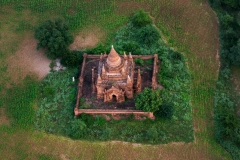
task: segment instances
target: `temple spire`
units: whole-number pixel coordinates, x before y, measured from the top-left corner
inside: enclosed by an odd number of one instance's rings
[[[107,64],[112,67],[116,67],[120,65],[121,63],[121,59],[119,55],[115,50],[113,46],[113,44],[110,52],[107,58]]]

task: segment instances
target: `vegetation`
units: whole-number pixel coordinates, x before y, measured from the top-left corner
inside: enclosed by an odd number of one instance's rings
[[[221,43],[221,47],[220,56],[221,64],[215,97],[214,109],[215,115],[215,132],[216,138],[221,145],[232,154],[233,159],[239,159],[240,157],[240,123],[240,118],[236,114],[235,108],[237,100],[234,100],[231,92],[231,82],[230,78],[232,73],[231,72],[231,66],[240,66],[240,39],[238,19],[240,4],[237,0],[221,0],[217,1],[210,1],[213,7],[217,12],[220,22],[220,32],[219,34]]]
[[[48,58],[53,59],[64,56],[62,55],[67,53],[65,52],[70,52],[68,51],[68,47],[73,41],[73,37],[70,33],[69,31],[69,27],[60,19],[57,19],[53,21],[49,20],[46,21],[42,24],[36,28],[34,36],[39,42],[37,46],[37,49],[43,48],[45,49],[46,47],[47,51],[44,53],[46,54]]]
[[[76,82],[72,82],[72,77],[77,77],[77,69],[72,69],[74,70],[69,70],[65,72],[54,72],[50,74],[43,80],[39,86],[40,100],[38,104],[38,108],[36,112],[35,118],[34,125],[37,130],[46,131],[44,132],[66,135],[70,134],[72,128],[76,132],[76,124],[80,123],[76,121],[72,122],[74,119],[73,115],[73,111],[75,103],[75,97],[77,90],[76,86]]]
[[[189,92],[190,90],[185,87],[190,81],[190,77],[186,67],[184,57],[179,53],[173,51],[163,44],[158,33],[158,39],[146,42],[150,45],[145,45],[144,41],[138,41],[137,36],[145,35],[145,32],[138,32],[146,27],[132,28],[126,28],[130,26],[131,22],[126,26],[120,28],[116,35],[115,42],[119,44],[118,50],[122,50],[121,46],[122,39],[127,39],[125,35],[133,35],[133,37],[128,39],[129,44],[139,44],[142,55],[146,50],[149,54],[154,51],[158,53],[163,62],[161,67],[167,71],[171,70],[178,73],[175,77],[167,77],[161,68],[160,72],[161,82],[159,83],[166,85],[166,89],[162,91],[158,89],[153,91],[148,88],[144,89],[141,93],[136,96],[136,107],[139,109],[150,112],[154,112],[162,108],[161,113],[157,114],[157,121],[147,120],[141,122],[130,118],[126,120],[122,120],[118,121],[112,120],[108,122],[102,117],[98,116],[94,118],[92,116],[84,114],[77,118],[73,118],[72,111],[75,105],[76,85],[73,85],[69,78],[77,74],[75,70],[50,74],[42,81],[40,87],[43,90],[42,95],[43,99],[39,102],[39,107],[36,114],[36,120],[35,125],[36,129],[49,133],[53,133],[62,135],[69,136],[75,139],[83,139],[95,141],[98,140],[122,140],[132,142],[151,143],[155,144],[160,143],[166,143],[172,141],[182,141],[189,142],[193,140],[193,133],[190,101]],[[167,109],[162,106],[162,97],[164,101],[169,102],[174,101],[176,108],[178,108],[174,115],[171,109]],[[95,52],[102,53],[107,47],[101,44],[91,50],[87,50],[90,54]],[[86,102],[81,104],[81,108],[88,108]],[[149,26],[149,28],[156,30],[153,26]],[[54,94],[54,97],[49,96],[49,93]],[[175,133],[176,129],[178,132],[177,136]],[[163,117],[166,121],[161,121]],[[151,47],[152,51],[147,50]],[[54,88],[54,91],[48,88]],[[177,124],[181,121],[181,125]],[[120,127],[122,131],[119,133]],[[153,132],[155,135],[151,135]],[[173,90],[175,94],[172,93]]]
[[[64,52],[62,56],[61,63],[62,64],[65,66],[72,68],[77,67],[82,63],[83,59],[83,52],[81,51],[68,51]]]
[[[158,110],[159,110],[160,105],[162,104],[162,100],[160,96],[160,90],[158,89],[159,90],[154,90],[153,92],[153,90],[149,88],[145,88],[142,92],[136,95],[135,100],[135,105],[137,109],[142,110],[146,112],[154,112]]]
[[[6,107],[6,111],[8,116],[12,120],[12,124],[15,128],[24,129],[29,129],[33,125],[35,112],[34,109],[35,102],[34,101],[37,96],[38,90],[38,86],[36,82],[32,78],[28,77],[26,77],[23,82],[23,83],[8,90],[8,95],[15,95],[6,97],[6,102],[8,102],[8,107]]]
[[[141,9],[139,10],[135,13],[131,19],[131,21],[134,27],[146,27],[144,26],[148,25],[152,23],[152,20],[150,16],[145,12]]]
[[[167,119],[171,119],[172,115],[173,117],[174,111],[174,107],[173,103],[163,103],[159,108],[159,110],[157,112],[158,115],[163,118]]]

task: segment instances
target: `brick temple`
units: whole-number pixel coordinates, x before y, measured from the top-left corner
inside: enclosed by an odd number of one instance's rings
[[[92,69],[91,82],[91,89],[94,94],[98,100],[103,100],[103,102],[114,102],[119,103],[124,102],[126,98],[129,99],[133,99],[134,93],[139,94],[142,90],[142,76],[139,68],[135,66],[134,59],[139,58],[143,60],[152,59],[154,60],[152,73],[151,84],[152,89],[157,89],[157,79],[156,75],[158,71],[159,66],[158,61],[158,54],[148,55],[131,55],[131,53],[122,55],[119,55],[116,51],[112,45],[109,54],[91,55],[84,53],[83,57],[84,57],[81,68],[78,85],[78,91],[76,99],[76,105],[74,111],[75,117],[83,113],[95,115],[98,114],[110,114],[114,115],[119,114],[133,114],[136,116],[140,115],[147,116],[152,119],[154,119],[154,116],[152,112],[144,112],[140,110],[114,109],[79,109],[81,96],[82,98],[83,92],[82,94],[84,79],[84,73],[86,68],[87,60],[92,59],[97,63],[96,67],[88,68],[88,71]]]
[[[95,87],[96,87],[97,97],[97,99],[103,99],[105,103],[106,102],[114,101],[116,98],[116,102],[120,103],[124,101],[126,96],[129,100],[133,98],[133,94],[141,92],[141,80],[140,69],[138,69],[137,75],[135,78],[134,72],[135,64],[132,57],[131,52],[128,56],[124,53],[124,57],[120,57],[118,53],[115,50],[113,46],[112,47],[110,53],[107,55],[101,55],[100,58],[98,68],[98,72],[97,81],[93,83],[93,91],[95,91]]]

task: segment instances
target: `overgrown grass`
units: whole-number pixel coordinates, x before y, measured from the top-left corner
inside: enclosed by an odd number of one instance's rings
[[[33,123],[34,121],[34,116],[35,112],[34,107],[35,103],[34,100],[36,99],[38,91],[38,87],[37,82],[29,77],[26,77],[23,82],[23,83],[16,86],[7,90],[7,95],[8,95],[5,99],[7,103],[6,111],[8,116],[11,120],[12,121],[12,125],[16,128],[22,128],[29,129]]]

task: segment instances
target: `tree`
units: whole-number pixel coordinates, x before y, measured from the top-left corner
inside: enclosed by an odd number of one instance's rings
[[[234,18],[230,15],[226,13],[227,14],[222,15],[221,18],[221,23],[222,27],[227,28],[230,26],[232,26],[233,22],[234,22]]]
[[[158,110],[160,105],[162,104],[162,98],[160,96],[160,91],[159,89],[155,90],[153,90],[149,88],[145,88],[144,90],[135,97],[135,102],[136,108],[142,110],[146,112],[154,112]]]
[[[239,5],[239,1],[237,0],[222,0],[222,3],[233,8],[237,8]]]
[[[61,61],[61,65],[62,64],[66,66],[71,68],[79,66],[83,59],[83,52],[79,51],[65,51],[67,52],[63,53]]]
[[[44,53],[46,54],[48,58],[53,59],[60,57],[67,51],[68,51],[68,47],[73,41],[74,40],[72,35],[70,34],[68,26],[61,19],[57,19],[53,21],[49,20],[46,21],[36,28],[34,36],[39,42],[37,45],[37,49],[44,48],[45,48],[48,50]]]
[[[132,22],[134,27],[144,27],[149,24],[152,24],[152,20],[148,13],[145,12],[141,9],[137,11],[132,18],[131,21]]]
[[[173,117],[174,109],[173,105],[174,107],[173,103],[163,103],[159,108],[158,112],[157,110],[158,113],[157,114],[161,117],[167,119],[171,119],[172,115]]]
[[[157,27],[155,27],[151,25],[146,25],[148,26],[143,27],[140,29],[139,30],[137,33],[136,37],[139,37],[137,38],[139,42],[139,43],[145,45],[150,46],[157,43],[160,38],[160,34],[156,28]]]
[[[237,15],[237,17],[236,21],[239,26],[240,26],[240,11]]]

